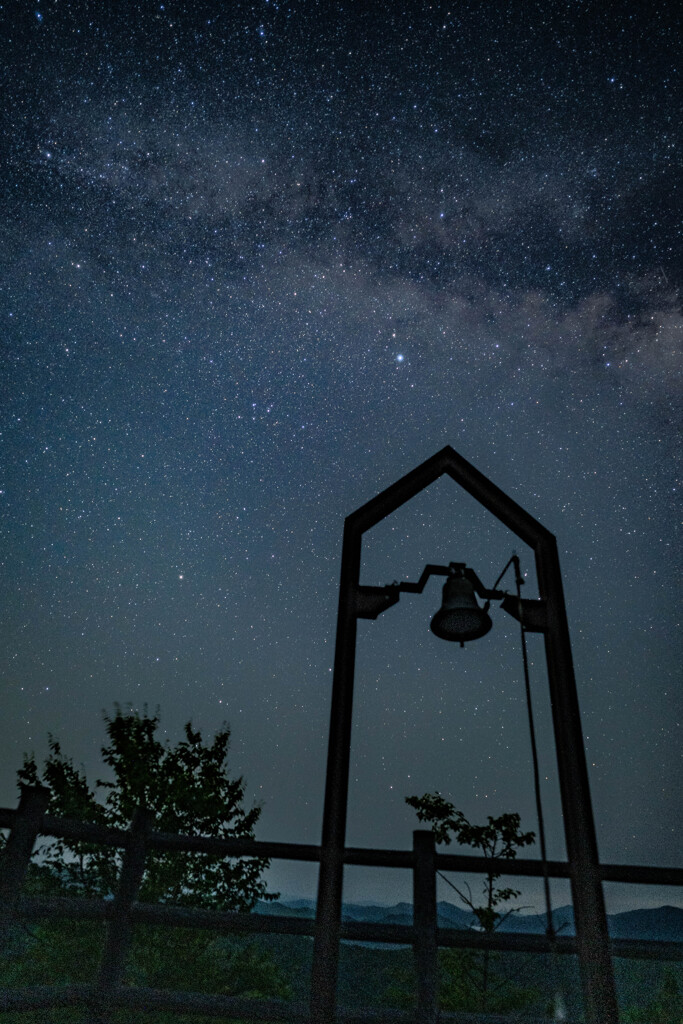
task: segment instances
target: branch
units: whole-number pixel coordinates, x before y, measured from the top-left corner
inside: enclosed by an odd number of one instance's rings
[[[474,911],[475,909],[472,898],[471,890],[467,882],[466,884],[469,894],[469,898],[460,891],[455,884],[451,882],[448,878],[439,871],[437,873],[458,895],[464,904]]]
[[[507,910],[504,914],[500,915],[495,927],[496,931],[502,924],[510,915],[514,913],[518,913],[525,909],[532,909],[530,905],[520,907],[513,907]]]

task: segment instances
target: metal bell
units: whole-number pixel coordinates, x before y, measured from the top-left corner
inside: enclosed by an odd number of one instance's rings
[[[472,584],[460,569],[447,579],[443,589],[442,606],[433,617],[430,626],[433,633],[443,640],[459,642],[463,647],[465,642],[477,639],[488,633],[493,624],[487,612],[478,605]]]

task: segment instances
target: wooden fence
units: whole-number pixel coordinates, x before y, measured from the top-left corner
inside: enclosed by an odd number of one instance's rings
[[[74,1006],[89,1008],[93,1021],[106,1022],[108,1011],[121,1007],[134,1011],[164,1010],[258,1021],[310,1024],[308,1006],[287,1002],[125,986],[125,966],[134,923],[205,929],[225,933],[266,933],[314,935],[314,920],[139,903],[135,900],[143,877],[147,852],[152,849],[201,852],[228,857],[246,856],[319,862],[320,846],[171,834],[155,831],[147,811],[137,810],[128,831],[47,815],[48,791],[40,787],[24,787],[18,809],[0,808],[0,829],[11,830],[0,863],[0,950],[4,947],[14,921],[57,918],[106,921],[105,942],[96,983],[88,985],[40,986],[18,989],[0,989],[0,1010],[25,1010]],[[437,951],[439,946],[544,953],[552,951],[547,936],[537,934],[495,933],[491,935],[437,927],[436,871],[486,873],[492,863],[480,857],[436,853],[432,832],[416,830],[411,851],[346,848],[345,864],[410,869],[413,873],[413,926],[344,921],[341,934],[343,940],[413,945],[418,986],[416,1012],[338,1010],[339,1024],[393,1024],[415,1020],[425,1024],[435,1021],[509,1022],[509,1016],[439,1013],[437,1006]],[[118,887],[112,900],[69,897],[29,898],[21,892],[37,836],[41,835],[122,848],[123,854]],[[683,885],[683,869],[604,864],[600,866],[602,881],[672,885]],[[611,944],[613,955],[662,960],[683,960],[682,943],[614,939]],[[530,859],[500,860],[502,874],[535,877],[542,876],[541,861]],[[569,878],[569,864],[552,860],[547,866],[549,877]],[[557,936],[554,952],[576,953],[574,938]]]

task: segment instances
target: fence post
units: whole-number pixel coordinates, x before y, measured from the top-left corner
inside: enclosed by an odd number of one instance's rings
[[[146,837],[152,822],[152,814],[148,809],[139,807],[135,811],[131,822],[116,894],[113,903],[111,916],[109,920],[98,980],[98,987],[100,998],[120,985],[132,931],[132,924],[130,918],[130,909],[136,898],[145,868],[146,848]]]
[[[413,835],[414,866],[413,871],[413,906],[414,956],[417,979],[417,1020],[422,1024],[434,1024],[438,1019],[438,968],[435,840],[432,831],[414,830]]]
[[[4,948],[9,936],[13,910],[25,878],[36,839],[40,831],[41,821],[49,803],[50,793],[47,788],[40,786],[32,787],[22,786],[20,800],[12,828],[0,860],[0,948]]]

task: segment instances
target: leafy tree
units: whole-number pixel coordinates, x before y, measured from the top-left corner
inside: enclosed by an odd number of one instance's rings
[[[229,777],[226,765],[230,733],[224,725],[209,744],[187,722],[183,739],[174,746],[157,738],[159,716],[116,709],[113,717],[105,716],[108,743],[102,748],[103,759],[113,772],[113,781],[98,780],[91,789],[84,773],[63,753],[59,742],[50,736],[49,753],[41,773],[33,756],[27,757],[17,775],[21,784],[45,786],[51,794],[47,813],[126,829],[138,805],[152,812],[155,830],[225,838],[252,838],[261,808],[244,809],[244,779]],[[273,899],[261,877],[269,862],[261,858],[226,859],[220,855],[178,851],[149,850],[139,898],[144,901],[249,911],[259,899]],[[91,895],[110,896],[115,890],[121,855],[115,848],[58,839],[43,845],[38,852],[41,863],[61,887]],[[99,801],[96,789],[107,794]]]
[[[488,816],[486,825],[474,825],[451,803],[437,793],[406,797],[406,802],[415,809],[419,820],[430,824],[437,842],[449,845],[454,837],[459,844],[479,851],[488,863],[482,888],[483,902],[478,902],[467,882],[463,890],[444,878],[472,913],[483,933],[492,934],[510,914],[520,909],[507,905],[521,894],[519,889],[497,885],[502,873],[498,861],[515,858],[519,849],[534,843],[535,832],[521,832],[521,819],[518,813],[508,813],[496,817]],[[449,951],[440,958],[445,972],[440,1001],[444,1009],[483,1010],[520,1009],[537,995],[533,990],[512,989],[502,980],[492,984],[491,971],[491,951],[486,948],[480,956],[469,951]]]
[[[479,850],[490,864],[483,885],[484,905],[475,904],[470,888],[467,884],[467,896],[453,885],[464,904],[472,911],[484,932],[490,933],[497,929],[502,922],[515,908],[508,909],[503,913],[497,909],[520,895],[520,891],[508,887],[500,888],[495,885],[503,873],[492,862],[501,859],[515,859],[518,848],[533,844],[535,837],[535,832],[522,833],[520,829],[521,819],[519,814],[513,813],[504,814],[496,818],[489,816],[486,825],[472,825],[463,814],[438,793],[407,797],[406,802],[415,809],[419,820],[430,823],[437,842],[450,845],[452,833],[458,843]]]
[[[209,743],[188,722],[182,739],[174,746],[158,738],[159,716],[116,708],[113,716],[105,716],[107,740],[101,751],[104,762],[111,769],[112,779],[90,786],[84,773],[63,753],[59,742],[50,736],[49,753],[41,770],[34,756],[26,756],[17,777],[22,785],[44,785],[51,793],[47,813],[126,829],[138,805],[152,812],[154,830],[226,838],[252,838],[261,807],[244,808],[244,779],[229,777],[227,766],[230,732],[224,725]],[[256,944],[218,937],[205,930],[136,926],[127,971],[127,980],[135,984],[237,994],[287,998],[288,988],[275,964]],[[251,911],[258,899],[277,899],[267,892],[262,875],[269,861],[257,857],[229,858],[213,854],[148,849],[139,900],[234,911]],[[56,922],[41,924],[24,942],[24,955],[13,955],[0,966],[0,981],[14,985],[87,981],[97,970],[103,934],[101,926],[90,922]],[[27,887],[34,893],[66,893],[109,898],[115,891],[122,858],[118,849],[80,841],[54,839],[37,849]]]

